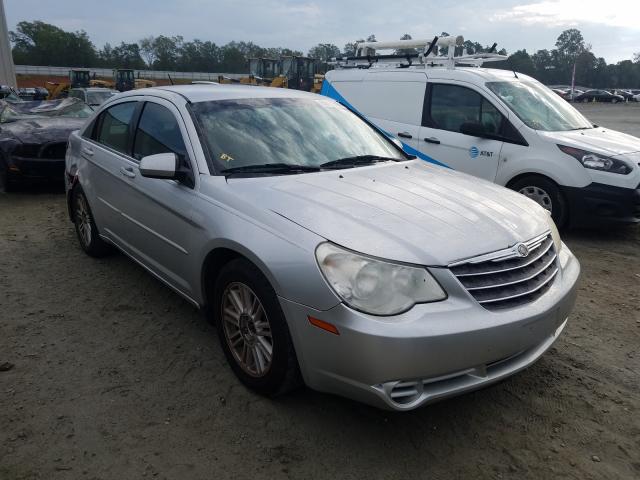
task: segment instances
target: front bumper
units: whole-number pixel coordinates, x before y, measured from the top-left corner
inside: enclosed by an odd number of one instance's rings
[[[19,180],[34,181],[42,180],[45,181],[56,180],[63,181],[65,168],[65,159],[31,158],[12,156],[8,164],[8,171],[10,180],[15,181]]]
[[[324,312],[280,298],[290,327],[302,373],[307,385],[317,390],[338,394],[383,408],[397,410],[409,410],[440,399],[483,387],[511,375],[535,362],[557,339],[575,302],[580,267],[578,262],[566,247],[559,254],[561,270],[548,292],[528,305],[496,312],[482,308],[446,269],[432,269],[433,273],[449,294],[448,300],[430,304],[417,305],[408,312],[394,317],[377,317],[357,312],[342,304]],[[340,331],[338,336],[309,324],[308,315],[332,323]]]
[[[634,189],[614,186],[598,183],[592,183],[583,188],[561,186],[569,205],[569,213],[571,226],[578,227],[587,227],[617,224],[630,224],[640,222],[640,184]]]

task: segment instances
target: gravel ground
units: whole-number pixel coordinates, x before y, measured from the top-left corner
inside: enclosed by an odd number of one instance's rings
[[[43,479],[382,478],[629,479],[640,478],[640,431],[640,228],[592,232],[572,231],[564,239],[582,263],[583,274],[577,306],[564,335],[536,365],[498,385],[408,413],[391,413],[306,389],[272,401],[243,389],[227,366],[214,331],[200,313],[121,254],[97,261],[82,254],[66,216],[64,197],[60,192],[32,190],[0,197],[0,480]],[[586,105],[585,110],[593,121],[606,106]],[[635,106],[619,105],[627,112],[640,113]]]

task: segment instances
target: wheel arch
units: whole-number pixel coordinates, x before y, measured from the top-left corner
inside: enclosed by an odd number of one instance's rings
[[[279,290],[278,285],[270,271],[258,256],[241,245],[233,242],[226,242],[210,247],[203,259],[200,277],[200,292],[204,309],[208,308],[209,299],[212,292],[214,280],[216,279],[222,267],[231,261],[239,258],[247,260],[255,266],[265,277],[277,294]]]
[[[520,180],[527,177],[539,177],[550,181],[554,183],[559,189],[561,192],[561,185],[553,178],[548,175],[538,172],[532,171],[523,172],[519,173],[506,182],[505,187],[508,188],[512,188],[512,186]]]

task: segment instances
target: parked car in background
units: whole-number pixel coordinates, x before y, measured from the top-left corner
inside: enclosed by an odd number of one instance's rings
[[[499,69],[456,67],[397,68],[381,66],[367,69],[353,68],[330,70],[325,77],[321,93],[348,106],[403,143],[405,150],[425,160],[473,175],[513,189],[534,200],[551,212],[556,224],[589,227],[612,223],[640,223],[640,139],[606,128],[597,127],[572,106],[532,77]]]
[[[71,88],[68,93],[68,97],[80,99],[88,105],[94,110],[106,101],[119,92],[113,89],[98,87],[90,87],[88,88]]]
[[[575,98],[583,93],[584,93],[584,91],[579,89],[574,89],[572,93],[570,89],[567,92],[567,100],[570,101],[575,101]]]
[[[400,145],[338,103],[321,96],[293,90],[251,86],[183,85],[123,93],[105,103],[81,130],[71,134],[66,166],[68,202],[80,245],[89,255],[102,256],[114,245],[198,307],[205,307],[215,321],[221,346],[234,372],[245,385],[267,396],[285,392],[303,381],[311,388],[346,396],[388,409],[405,410],[494,383],[532,364],[551,346],[564,329],[576,295],[579,263],[560,239],[550,215],[535,202],[508,189],[414,159],[402,151]]]
[[[625,101],[633,100],[634,95],[630,92],[626,90],[615,90],[611,92],[612,94],[622,96]]]
[[[92,112],[89,107],[77,99],[63,99],[65,100],[42,101],[11,103],[0,100],[0,190],[9,191],[24,182],[45,181],[63,182],[64,160],[68,138],[71,132],[81,127]]]
[[[634,95],[633,99],[635,100],[633,101],[640,102],[640,93],[639,93],[635,95]]]
[[[574,97],[574,101],[587,103],[592,101],[601,102],[616,103],[624,101],[624,97],[620,95],[615,95],[605,90],[588,90],[579,95]]]

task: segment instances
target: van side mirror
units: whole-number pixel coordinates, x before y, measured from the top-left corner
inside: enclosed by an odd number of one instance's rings
[[[460,127],[460,132],[463,134],[482,138],[486,137],[487,133],[484,127],[481,123],[471,122],[464,122]]]
[[[148,178],[167,179],[177,179],[178,175],[178,158],[176,154],[170,152],[168,153],[163,153],[146,156],[140,160],[139,170],[141,175]]]

